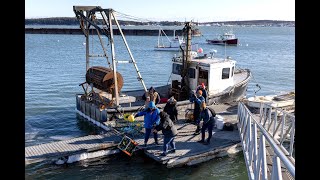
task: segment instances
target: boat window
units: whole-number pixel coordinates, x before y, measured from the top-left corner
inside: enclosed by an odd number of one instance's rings
[[[231,77],[233,77],[234,73],[234,65],[232,68]]]
[[[229,77],[230,72],[230,68],[223,68],[222,71],[222,79],[228,79]]]
[[[204,70],[200,68],[199,71],[199,78],[206,79],[208,79],[208,71],[206,70]]]
[[[181,73],[182,65],[173,63],[172,69],[172,73],[175,74],[181,75]]]
[[[194,79],[195,77],[195,69],[193,68],[189,68],[188,73],[189,73],[189,77]]]

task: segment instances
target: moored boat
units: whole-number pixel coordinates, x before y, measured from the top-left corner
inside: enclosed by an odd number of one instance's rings
[[[238,43],[238,38],[236,38],[235,34],[232,33],[232,32],[228,32],[221,35],[217,38],[213,39],[206,39],[206,42],[210,44],[223,45],[237,45]]]
[[[181,47],[182,48],[184,49],[186,44],[184,38],[178,37],[180,36],[175,35],[175,31],[174,29],[173,37],[170,39],[163,30],[163,29],[160,28],[159,31],[158,40],[157,44],[154,48],[154,50],[159,51],[181,51]],[[192,48],[193,50],[197,50],[198,48],[198,44],[192,44]],[[165,43],[163,41],[163,35],[165,36],[168,41],[169,42]]]
[[[256,108],[260,108],[261,104],[261,103],[270,105],[271,106],[277,108],[282,108],[292,106],[296,105],[295,104],[295,93],[294,91],[290,91],[290,92],[279,94],[281,95],[274,95],[256,96],[250,97],[246,99],[245,100],[246,104],[250,107]]]
[[[100,7],[89,7],[78,7],[74,10],[80,23],[85,21],[86,26],[80,26],[85,34],[89,31],[88,24],[96,28],[99,33],[107,36],[111,47],[111,55],[112,63],[109,63],[109,67],[94,66],[90,67],[89,62],[91,56],[89,53],[89,43],[86,44],[86,59],[87,63],[86,70],[86,81],[80,84],[85,92],[76,95],[78,113],[89,118],[102,122],[109,120],[115,115],[120,115],[129,112],[135,112],[141,110],[144,106],[145,102],[142,98],[143,94],[148,91],[128,45],[112,9],[103,9]],[[181,55],[173,57],[172,64],[171,83],[163,86],[154,87],[163,99],[156,107],[163,108],[166,102],[165,99],[174,96],[177,101],[177,108],[182,111],[194,106],[189,100],[190,94],[194,93],[198,85],[204,83],[207,88],[207,105],[232,102],[241,100],[245,96],[248,83],[251,77],[251,72],[247,69],[238,69],[236,66],[236,61],[230,58],[216,58],[213,53],[200,55],[192,51],[191,45],[192,29],[191,23],[187,22],[183,29],[183,33],[186,38],[186,47],[182,48]],[[115,22],[118,27],[131,59],[128,63],[132,63],[135,69],[142,86],[141,90],[125,91],[121,91],[123,83],[123,78],[116,70],[119,63],[116,59],[114,54],[115,48],[113,42],[113,31],[111,22]],[[102,29],[97,25],[98,21],[90,21],[93,17],[86,17],[82,12],[89,11],[89,16],[94,16],[95,12],[103,14],[104,22],[109,22],[108,26],[108,30]],[[87,33],[87,38],[91,33]],[[104,47],[102,46],[105,54]]]

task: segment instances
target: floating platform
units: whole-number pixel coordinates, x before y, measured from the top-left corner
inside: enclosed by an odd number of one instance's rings
[[[221,157],[228,155],[234,154],[241,151],[241,142],[238,131],[224,131],[216,129],[213,130],[213,134],[209,145],[205,145],[196,141],[201,140],[201,134],[197,135],[192,134],[196,131],[196,126],[192,124],[180,124],[176,125],[179,132],[175,139],[176,149],[175,153],[169,153],[164,157],[159,155],[163,152],[162,147],[163,146],[159,146],[145,149],[145,154],[162,164],[165,164],[168,168],[177,167],[188,165],[188,166],[196,164],[207,161],[214,158]],[[206,131],[206,138],[208,137],[208,133]],[[161,140],[159,144],[163,143]]]
[[[54,163],[60,164],[67,163],[71,163],[85,159],[92,158],[114,154],[119,152],[119,150],[115,148],[120,141],[122,137],[118,135],[116,131],[110,131],[102,135],[92,135],[70,139],[68,140],[60,141],[49,143],[32,146],[25,147],[25,165],[41,162]]]
[[[214,158],[221,157],[237,153],[242,150],[240,137],[237,129],[230,131],[225,131],[217,129],[213,129],[213,136],[209,145],[205,145],[197,142],[201,139],[201,134],[197,135],[192,134],[195,132],[196,126],[186,121],[184,112],[180,111],[178,117],[179,121],[175,124],[179,133],[175,139],[176,147],[176,152],[167,154],[165,157],[161,156],[162,150],[162,145],[158,146],[154,144],[154,140],[151,133],[147,148],[143,148],[142,145],[144,141],[143,135],[144,129],[135,137],[131,137],[138,145],[135,151],[142,150],[146,155],[169,168],[196,164],[210,160]],[[124,133],[119,132],[116,128],[111,126],[115,121],[98,122],[85,114],[78,111],[78,114],[90,122],[98,126],[107,131],[107,133],[100,135],[92,135],[44,144],[26,147],[25,150],[25,165],[38,162],[44,162],[60,164],[77,162],[82,160],[101,157],[119,153],[122,151],[117,146],[124,136]],[[225,122],[236,123],[237,121],[237,105],[231,105],[221,104],[219,105],[212,105],[217,114],[223,117]],[[162,132],[159,132],[159,143],[163,144],[163,137]],[[136,118],[136,122],[143,122],[143,117]],[[206,138],[208,135],[206,131]]]

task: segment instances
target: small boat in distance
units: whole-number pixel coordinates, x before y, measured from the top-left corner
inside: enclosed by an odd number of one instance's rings
[[[157,46],[154,47],[154,50],[159,51],[181,51],[180,46],[184,49],[185,47],[185,42],[184,38],[181,38],[177,35],[175,35],[175,30],[173,30],[173,36],[170,40],[169,38],[163,30],[163,29],[160,28],[159,31],[158,41]],[[193,51],[196,51],[198,48],[198,44],[192,44],[191,47]],[[167,39],[169,44],[167,44],[163,43],[163,35],[166,36]]]
[[[218,38],[212,39],[206,39],[206,42],[210,44],[223,45],[237,45],[238,43],[238,38],[236,38],[235,34],[234,34],[231,32],[227,32],[222,35],[221,34]]]

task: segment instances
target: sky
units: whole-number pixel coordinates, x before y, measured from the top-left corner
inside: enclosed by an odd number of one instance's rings
[[[260,20],[278,20],[295,21],[295,0],[25,0],[25,19],[34,18],[63,17],[75,17],[73,10],[73,5],[84,6],[100,6],[106,9],[111,8],[120,13],[133,16],[142,20],[140,21],[188,21],[201,22],[224,21]]]

